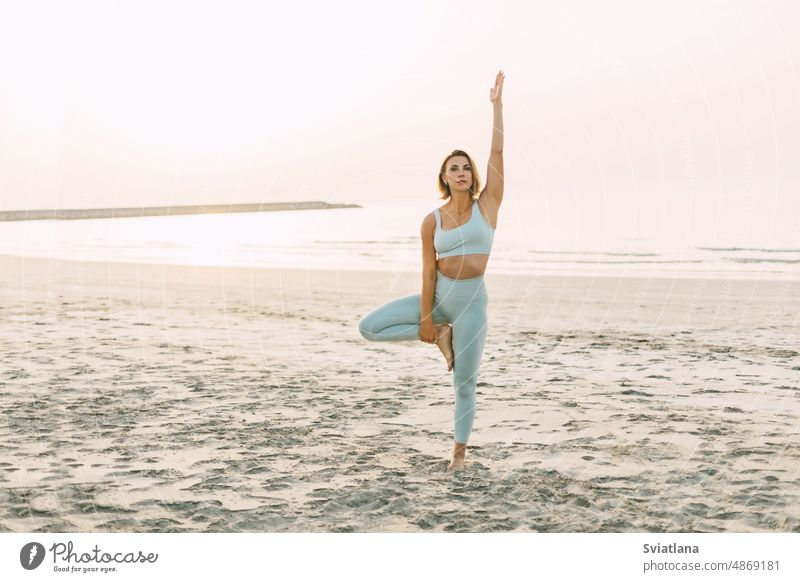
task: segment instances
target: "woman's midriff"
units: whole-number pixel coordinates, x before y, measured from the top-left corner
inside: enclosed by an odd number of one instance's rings
[[[437,260],[437,270],[450,279],[466,279],[480,276],[484,274],[489,259],[489,255],[473,254],[441,258]]]

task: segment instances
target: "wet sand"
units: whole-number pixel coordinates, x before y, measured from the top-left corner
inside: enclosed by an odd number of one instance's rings
[[[385,301],[419,292],[419,274],[137,265],[0,257],[0,531],[119,532],[316,532],[320,531],[425,532],[543,531],[548,532],[800,532],[800,282],[506,276],[487,273],[490,325],[478,386],[478,407],[464,473],[444,473],[452,443],[453,391],[449,372],[435,347],[419,342],[366,342],[356,330],[360,317]]]

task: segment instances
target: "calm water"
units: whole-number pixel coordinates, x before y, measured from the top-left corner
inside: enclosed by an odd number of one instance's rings
[[[294,268],[355,269],[417,272],[420,268],[419,228],[422,217],[441,201],[416,200],[399,202],[376,202],[354,209],[65,221],[0,222],[0,254],[98,261]],[[588,276],[619,275],[669,277],[800,279],[800,233],[792,221],[748,223],[748,216],[715,220],[696,212],[687,217],[646,212],[634,216],[607,212],[603,215],[569,208],[539,210],[532,207],[503,205],[488,272],[512,274],[572,274]]]

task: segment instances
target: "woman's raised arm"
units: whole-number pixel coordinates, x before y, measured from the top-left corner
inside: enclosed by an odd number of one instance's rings
[[[497,73],[494,87],[490,91],[490,101],[493,105],[493,128],[491,146],[487,172],[487,182],[482,194],[493,199],[499,209],[503,194],[504,175],[503,154],[504,133],[502,111],[502,92],[505,75],[502,70]]]

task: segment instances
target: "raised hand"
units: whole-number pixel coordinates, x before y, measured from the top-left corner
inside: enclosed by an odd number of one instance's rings
[[[503,84],[505,76],[501,69],[497,74],[494,87],[490,91],[490,102],[499,104],[501,103],[502,93]]]

